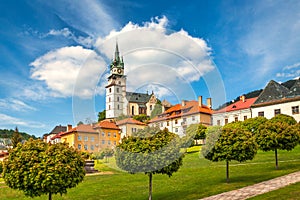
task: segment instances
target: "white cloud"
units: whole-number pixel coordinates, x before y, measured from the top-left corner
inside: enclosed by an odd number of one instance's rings
[[[46,83],[47,87],[51,92],[50,96],[59,97],[70,97],[74,95],[79,96],[83,98],[87,98],[92,96],[98,81],[98,79],[102,72],[105,70],[106,66],[105,62],[92,50],[86,49],[80,46],[72,46],[70,47],[64,47],[50,52],[38,58],[30,64],[33,68],[31,70],[31,78],[42,81]]]
[[[176,31],[171,31],[167,29],[168,19],[164,16],[161,18],[153,18],[150,22],[146,22],[142,25],[135,24],[130,22],[119,31],[113,31],[104,38],[98,38],[96,45],[97,50],[111,59],[113,56],[115,43],[117,38],[120,50],[124,56],[125,68],[125,72],[128,76],[127,80],[128,86],[128,90],[136,90],[141,85],[154,83],[158,83],[163,86],[170,87],[177,93],[186,91],[185,85],[187,85],[194,81],[198,81],[203,75],[213,70],[214,66],[210,58],[211,49],[203,39],[190,36],[185,30]],[[184,80],[185,84],[178,84],[178,79]]]
[[[82,45],[86,47],[91,47],[93,42],[93,38],[90,36],[85,37],[81,36],[77,36],[67,28],[64,28],[60,30],[51,29],[48,33],[43,35],[42,37],[53,36],[62,36],[66,38],[71,39],[78,43],[78,44]]]
[[[300,76],[300,64],[299,62],[297,63],[283,67],[282,72],[277,73],[276,76],[276,77],[283,78],[296,78]]]
[[[18,111],[34,111],[37,109],[33,107],[32,107],[20,100],[16,99],[0,99],[0,108],[1,110]]]
[[[8,125],[13,126],[21,126],[33,128],[40,128],[45,127],[45,125],[37,122],[35,122],[23,120],[19,118],[14,117],[1,113],[0,114],[0,127],[4,127]]]

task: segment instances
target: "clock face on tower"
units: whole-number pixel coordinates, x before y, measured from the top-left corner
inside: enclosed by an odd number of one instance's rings
[[[119,69],[117,70],[118,74],[121,74],[122,71],[123,70]]]

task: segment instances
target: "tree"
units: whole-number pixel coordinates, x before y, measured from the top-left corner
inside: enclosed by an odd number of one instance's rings
[[[260,125],[259,128],[257,136],[257,142],[260,148],[264,151],[271,151],[271,150],[275,152],[275,164],[277,170],[278,168],[278,158],[277,151],[278,149],[291,151],[289,150],[291,150],[298,144],[300,139],[299,132],[299,126],[294,118],[290,116],[282,114],[279,114],[274,117],[266,122]]]
[[[137,115],[133,116],[133,119],[137,120],[141,122],[146,122],[151,118],[145,114],[139,114],[141,115]]]
[[[16,127],[12,137],[11,140],[13,148],[15,148],[18,144],[19,143],[23,142],[22,141],[22,137],[19,132],[17,127]]]
[[[219,132],[218,128],[215,133],[211,136],[208,135],[207,139],[208,147],[203,147],[202,153],[205,158],[215,162],[226,160],[226,182],[229,183],[229,162],[233,160],[240,161],[238,162],[243,162],[247,160],[252,160],[257,152],[258,147],[254,137],[253,137],[252,133],[242,128],[241,123],[231,123],[224,126]],[[219,133],[219,139],[216,138]]]
[[[52,194],[61,194],[67,193],[67,189],[74,187],[83,180],[85,173],[84,166],[85,162],[78,151],[64,143],[50,144],[44,142],[40,140],[33,140],[31,139],[23,144],[18,144],[16,148],[10,150],[8,159],[4,161],[4,168],[3,177],[5,182],[10,188],[17,189],[24,191],[25,195],[32,197],[39,196],[43,194],[49,194],[49,200],[52,200]]]
[[[174,172],[178,171],[178,170],[182,164],[183,155],[180,151],[180,147],[179,138],[176,134],[169,132],[167,129],[161,130],[154,128],[147,128],[144,130],[140,130],[137,134],[123,139],[121,144],[118,145],[116,149],[116,160],[117,166],[124,170],[134,174],[134,173],[143,172],[149,176],[149,200],[153,199],[152,198],[152,174],[166,174],[170,177]]]
[[[150,117],[151,119],[158,115],[162,113],[162,107],[161,102],[157,103],[156,103],[153,110],[152,111]]]
[[[196,134],[194,138],[196,140],[196,144],[198,144],[197,140],[202,139],[204,145],[206,136],[206,131],[207,127],[202,124],[198,124],[197,127]]]
[[[102,121],[102,120],[106,119],[106,110],[104,109],[103,111],[98,113],[98,122]]]
[[[259,131],[259,126],[262,124],[266,123],[268,121],[267,118],[260,116],[259,117],[251,118],[248,119],[242,122],[242,124],[241,124],[244,128],[253,133],[253,135],[257,135],[258,129]]]

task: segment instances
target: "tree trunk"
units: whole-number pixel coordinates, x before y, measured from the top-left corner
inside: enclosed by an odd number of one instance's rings
[[[149,200],[152,200],[152,173],[150,173],[149,176]]]
[[[278,169],[278,159],[277,152],[277,148],[275,148],[275,157],[276,165],[276,169]]]
[[[52,193],[50,191],[48,200],[52,200]]]
[[[229,183],[229,161],[226,160],[226,182]]]

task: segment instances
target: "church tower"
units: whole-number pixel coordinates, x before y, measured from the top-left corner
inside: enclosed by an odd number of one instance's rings
[[[122,114],[126,114],[127,109],[126,100],[126,77],[124,74],[124,64],[123,59],[124,58],[120,57],[119,52],[118,43],[116,43],[115,54],[114,59],[113,59],[111,64],[110,65],[110,75],[108,78],[108,84],[106,87],[106,118],[109,119],[115,118],[121,115]]]

